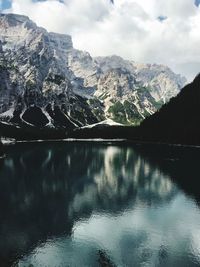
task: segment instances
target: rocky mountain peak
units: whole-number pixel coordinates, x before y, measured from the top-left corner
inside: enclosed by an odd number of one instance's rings
[[[160,106],[178,93],[184,85],[185,80],[181,76],[174,73],[166,66],[152,64],[141,64],[126,60],[116,55],[104,57],[97,57],[93,58],[88,52],[75,49],[70,35],[48,32],[43,28],[39,27],[26,16],[11,14],[0,14],[0,89],[0,108],[1,118],[11,121],[16,124],[25,123],[41,125],[41,120],[43,124],[60,126],[85,125],[107,119],[112,119],[118,123],[129,124],[138,124],[147,116],[155,112]],[[30,118],[35,112],[40,123],[38,124]]]
[[[48,33],[45,29],[41,27],[37,27],[37,25],[26,16],[11,14],[0,14],[0,25],[1,31],[0,38],[6,50],[8,48],[13,49],[21,47],[33,46],[37,44],[42,42],[49,45],[55,49],[59,50],[61,52],[73,49],[73,45],[71,36],[52,32]]]
[[[12,27],[16,26],[20,24],[22,24],[28,21],[30,21],[29,17],[27,16],[15,14],[0,14],[0,22],[5,24],[4,25],[4,26],[7,25],[7,27]]]
[[[96,57],[95,59],[98,65],[99,65],[103,72],[106,72],[111,69],[118,69],[127,70],[132,72],[133,70],[133,66],[131,62],[122,58],[122,57],[115,55],[111,55],[113,56],[100,57]]]
[[[71,50],[73,49],[73,45],[72,38],[70,35],[62,34],[51,32],[50,31],[49,36],[51,44],[52,45],[58,49],[60,50],[58,51],[64,51]]]

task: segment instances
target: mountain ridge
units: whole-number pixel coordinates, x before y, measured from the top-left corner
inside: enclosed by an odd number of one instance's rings
[[[200,144],[200,120],[199,116],[200,94],[200,74],[198,74],[193,81],[185,86],[177,96],[173,98],[165,105],[158,111],[150,117],[145,119],[140,126],[140,131],[144,138],[148,138],[154,140],[158,140],[162,142],[180,144]]]
[[[0,14],[0,82],[1,86],[0,97],[0,114],[1,119],[17,124],[25,124],[44,127],[64,127],[69,129],[96,123],[109,119],[125,124],[138,124],[146,117],[152,114],[164,103],[179,92],[185,82],[185,78],[175,74],[167,67],[155,64],[138,64],[116,56],[92,58],[88,52],[78,50],[74,48],[71,36],[57,33],[48,32],[43,28],[39,27],[26,16],[11,14]],[[30,117],[37,111],[38,117],[35,123]],[[11,114],[6,118],[5,114]],[[162,79],[163,85],[159,84]]]
[[[150,116],[144,119],[140,125],[136,127],[126,127],[122,126],[102,127],[100,124],[92,128],[76,129],[70,133],[70,137],[76,138],[87,139],[101,138],[108,139],[121,139],[139,144],[145,143],[146,144],[151,144],[155,147],[155,144],[164,145],[174,144],[180,146],[184,145],[191,146],[200,146],[200,119],[199,115],[200,97],[200,74],[198,74],[192,82],[183,87],[183,88],[176,97],[171,98],[169,102],[165,104],[156,112]]]

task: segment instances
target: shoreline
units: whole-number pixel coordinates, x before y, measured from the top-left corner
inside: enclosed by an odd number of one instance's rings
[[[4,146],[9,146],[22,143],[43,143],[56,142],[83,143],[95,143],[99,144],[102,143],[113,144],[117,143],[124,144],[130,144],[140,146],[140,145],[144,145],[163,146],[186,148],[195,148],[200,149],[200,145],[177,144],[160,142],[158,142],[133,140],[124,139],[118,138],[120,139],[114,138],[114,139],[94,138],[85,139],[81,138],[66,138],[64,139],[49,139],[29,140],[20,140],[10,141],[2,142]]]

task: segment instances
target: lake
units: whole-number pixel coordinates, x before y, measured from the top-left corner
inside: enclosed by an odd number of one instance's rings
[[[187,267],[200,266],[200,215],[198,179],[200,179],[200,149],[152,145],[137,145],[121,143],[69,142],[45,142],[43,143],[20,143],[6,148],[7,157],[0,162],[0,266],[38,267],[117,266],[141,266],[148,267],[152,266]]]

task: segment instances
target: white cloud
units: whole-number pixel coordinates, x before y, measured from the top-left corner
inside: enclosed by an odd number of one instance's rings
[[[108,0],[65,0],[62,3],[56,0],[49,0],[41,2],[33,2],[30,0],[12,0],[12,7],[9,12],[27,15],[39,25],[45,27],[47,30],[70,34],[72,35],[75,47],[80,49],[89,51],[93,56],[102,55],[117,54],[129,59],[142,62],[159,63],[168,65],[178,72],[185,74],[188,78],[192,78],[199,71],[200,61],[200,9],[194,5],[193,0],[116,0],[114,5]],[[160,16],[166,16],[167,20],[160,22],[157,18]],[[186,67],[188,62],[190,67]]]

